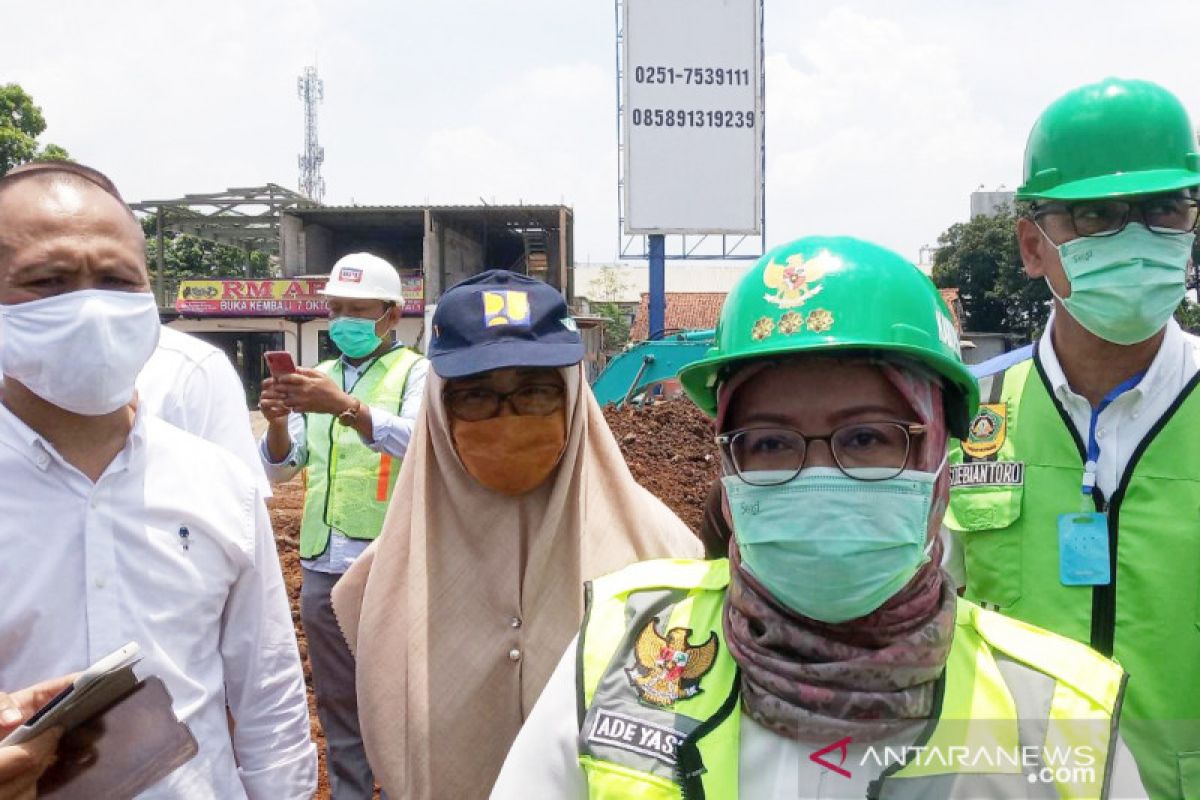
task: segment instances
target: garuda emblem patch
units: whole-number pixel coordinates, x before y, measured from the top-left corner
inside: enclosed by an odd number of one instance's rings
[[[764,285],[771,291],[764,296],[764,300],[783,309],[795,308],[803,305],[822,291],[821,281],[828,272],[840,269],[841,260],[827,252],[823,252],[808,261],[800,253],[789,256],[784,264],[772,263],[765,268],[763,275]]]
[[[640,700],[649,705],[657,707],[670,707],[678,700],[694,697],[701,692],[700,679],[712,669],[718,649],[718,641],[715,632],[701,645],[690,644],[688,640],[693,631],[687,628],[671,628],[664,639],[655,628],[655,620],[651,618],[638,636],[635,646],[635,664],[625,671]]]

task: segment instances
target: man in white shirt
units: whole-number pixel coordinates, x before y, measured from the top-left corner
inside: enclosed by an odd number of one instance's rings
[[[389,262],[364,252],[345,256],[335,264],[323,293],[328,297],[331,318],[330,337],[341,352],[340,358],[265,381],[259,404],[270,425],[259,446],[267,474],[275,483],[286,481],[305,468],[307,477],[300,541],[303,575],[301,610],[315,690],[317,711],[326,737],[328,770],[332,800],[371,800],[375,784],[362,742],[359,724],[354,660],[332,611],[331,594],[334,584],[379,534],[402,459],[406,454],[424,391],[428,362],[396,341],[393,330],[400,318],[403,300],[399,275]]]
[[[163,325],[156,350],[139,375],[137,383],[139,410],[163,419],[180,428],[224,447],[245,464],[259,483],[265,497],[271,497],[271,485],[264,472],[251,427],[243,384],[224,352],[200,338]]]
[[[137,384],[139,410],[165,420],[178,427],[228,449],[246,465],[259,483],[265,498],[271,497],[272,491],[256,447],[242,382],[226,355],[218,348],[199,338],[164,325],[161,330],[158,345],[138,377]],[[0,334],[0,350],[4,344]]]
[[[105,176],[77,165],[38,164],[16,169],[0,180],[0,321],[4,330],[4,392],[0,415],[0,473],[6,477],[0,497],[0,585],[5,586],[5,613],[0,616],[0,688],[12,690],[85,667],[131,640],[145,653],[137,671],[162,678],[172,696],[175,712],[199,742],[199,754],[142,796],[154,799],[309,798],[315,788],[316,764],[296,643],[266,507],[254,476],[227,451],[134,408],[136,379],[157,345],[160,327],[146,272],[142,231]]]
[[[1200,147],[1185,109],[1172,93],[1150,82],[1112,78],[1071,91],[1047,107],[1032,129],[1026,151],[1025,178],[1016,199],[1030,202],[1029,214],[1018,221],[1017,237],[1026,274],[1047,283],[1054,297],[1053,315],[1037,345],[979,367],[981,407],[965,441],[950,451],[951,501],[945,520],[960,548],[952,562],[969,600],[1082,642],[1119,662],[1130,675],[1121,726],[1152,797],[1194,796],[1200,780],[1200,690],[1197,592],[1200,585],[1200,548],[1197,512],[1200,504],[1200,340],[1183,332],[1171,316],[1184,296],[1200,209]]]

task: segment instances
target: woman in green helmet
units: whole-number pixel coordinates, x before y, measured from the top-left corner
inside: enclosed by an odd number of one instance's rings
[[[734,532],[728,561],[645,561],[588,584],[586,619],[508,756],[492,798],[538,798],[1066,797],[1140,796],[1135,765],[1114,733],[1125,678],[1120,668],[1082,645],[962,602],[942,568],[939,530],[951,478],[945,467],[947,436],[962,435],[979,397],[976,384],[959,359],[956,330],[930,281],[896,254],[856,239],[808,237],[765,254],[726,299],[713,350],[679,376],[690,397],[715,419],[724,473],[724,512]]]

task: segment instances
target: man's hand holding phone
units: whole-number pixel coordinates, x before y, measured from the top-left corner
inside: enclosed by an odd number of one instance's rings
[[[37,781],[49,766],[54,762],[59,741],[63,731],[61,727],[54,727],[20,744],[0,747],[0,800],[22,800],[35,797]],[[72,684],[78,673],[74,673],[43,682],[10,694],[0,691],[0,740],[7,736],[41,708]]]
[[[282,376],[296,373],[296,367],[291,354],[286,351],[269,351],[264,353],[264,359],[272,376],[264,381],[260,394],[259,407],[268,423],[272,423],[277,427],[285,424],[291,410],[286,402],[287,398],[279,382]]]

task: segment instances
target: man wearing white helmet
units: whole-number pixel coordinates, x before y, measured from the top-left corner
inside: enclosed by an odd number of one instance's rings
[[[387,261],[364,252],[347,255],[335,264],[325,290],[331,319],[330,336],[341,357],[264,382],[259,405],[270,425],[259,446],[268,477],[275,483],[287,481],[302,469],[306,471],[306,488],[299,549],[304,571],[300,615],[307,638],[318,712],[326,737],[328,775],[333,800],[371,799],[374,782],[362,745],[358,722],[354,661],[333,615],[329,594],[337,580],[379,534],[399,469],[410,442],[423,391],[428,362],[395,340],[393,329],[401,318],[402,301],[400,276]]]

